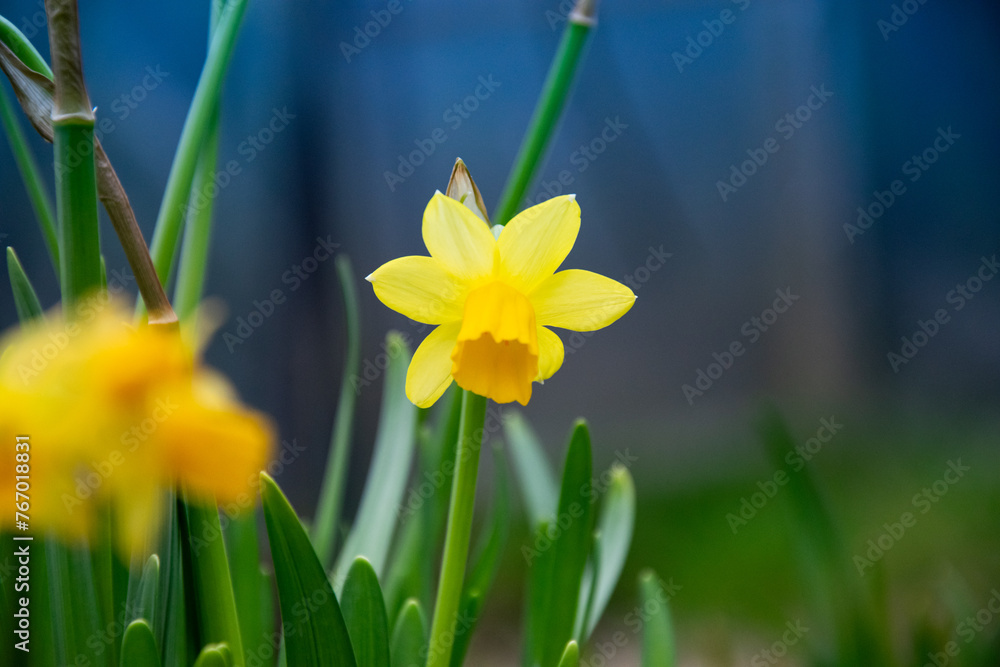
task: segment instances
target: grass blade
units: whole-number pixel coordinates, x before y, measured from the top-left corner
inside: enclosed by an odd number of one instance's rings
[[[15,159],[45,241],[58,277],[59,274],[59,256],[58,237],[52,203],[30,149],[13,110],[13,106],[5,90],[0,89],[0,118],[9,141]],[[0,24],[4,19],[0,18]]]
[[[383,574],[397,519],[397,510],[400,506],[405,492],[414,451],[417,409],[405,396],[405,378],[410,359],[410,352],[399,333],[389,332],[386,346],[389,359],[384,382],[382,406],[372,463],[366,481],[358,512],[351,531],[340,553],[334,573],[337,588],[356,557],[363,556],[371,563],[377,575]]]
[[[636,503],[635,487],[631,475],[624,466],[616,465],[611,470],[611,480],[597,520],[597,539],[600,545],[599,559],[595,559],[596,565],[595,584],[582,627],[582,632],[577,635],[581,641],[586,641],[591,635],[606,607],[621,575],[631,544],[635,521]]]
[[[359,557],[354,562],[347,575],[341,597],[342,608],[358,667],[386,667],[390,662],[390,654],[387,617],[382,593],[375,571],[366,559]]]
[[[639,579],[643,610],[646,621],[643,630],[641,667],[676,667],[676,653],[673,626],[666,593],[663,589],[655,572],[646,569],[640,575]]]
[[[572,640],[566,644],[566,646],[558,665],[558,667],[578,667],[579,663],[579,647],[576,641]]]
[[[267,530],[273,559],[284,631],[285,647],[288,665],[336,665],[340,667],[356,667],[356,662],[346,624],[337,599],[307,535],[296,514],[277,484],[265,473],[261,473],[261,493]]]
[[[357,393],[355,384],[360,368],[360,352],[361,332],[357,288],[351,263],[345,255],[335,257],[335,265],[342,291],[346,327],[347,349],[337,408],[330,443],[330,451],[313,528],[312,539],[321,562],[328,567],[332,559],[336,532],[340,524],[345,480],[351,451],[351,438]]]
[[[40,301],[15,252],[12,247],[7,247],[7,267],[14,301],[19,320],[22,324],[43,316],[43,311]]]
[[[259,646],[268,630],[263,615],[265,605],[264,592],[262,585],[257,524],[257,513],[247,509],[243,514],[230,519],[224,531],[226,546],[232,580],[232,588],[244,652],[244,661],[250,661],[252,647]]]
[[[423,664],[428,640],[428,631],[426,617],[418,600],[410,598],[403,606],[395,623],[391,646],[391,667],[410,667]]]
[[[121,667],[159,667],[161,663],[157,646],[150,624],[145,620],[135,620],[130,623],[126,629],[122,642],[121,661]]]
[[[558,488],[555,476],[546,458],[541,444],[535,434],[522,416],[516,412],[511,412],[506,415],[504,424],[506,437],[527,509],[530,525],[537,525],[544,519],[549,518],[558,500]]]
[[[153,264],[161,282],[166,283],[173,265],[182,222],[199,155],[208,133],[212,115],[218,107],[225,73],[228,67],[247,5],[247,0],[234,0],[226,4],[213,35],[204,66],[180,137],[156,223],[151,250]]]
[[[228,645],[224,643],[206,645],[202,650],[194,664],[194,667],[233,667],[234,663],[233,654]]]

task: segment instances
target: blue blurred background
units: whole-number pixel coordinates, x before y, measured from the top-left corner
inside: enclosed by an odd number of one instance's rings
[[[778,519],[741,543],[722,518],[770,474],[751,427],[763,400],[780,406],[803,441],[832,415],[845,427],[813,467],[859,548],[952,458],[975,460],[969,481],[927,519],[927,529],[889,563],[901,580],[932,581],[957,567],[977,596],[1000,576],[997,409],[1000,396],[1000,280],[993,280],[1000,243],[1000,124],[1000,12],[996,3],[981,1],[605,1],[572,97],[530,200],[575,191],[584,214],[581,235],[565,266],[590,269],[633,284],[638,304],[617,325],[587,337],[565,335],[567,362],[524,411],[558,459],[572,418],[586,414],[595,433],[597,467],[610,464],[617,449],[630,448],[643,501],[631,569],[648,564],[686,584],[676,603],[697,628],[785,621],[802,583],[787,577]],[[319,238],[351,258],[358,280],[392,257],[425,253],[420,237],[421,210],[436,189],[444,189],[455,157],[464,158],[490,206],[498,199],[561,32],[569,3],[516,0],[501,3],[401,2],[399,14],[385,14],[386,2],[255,1],[251,4],[225,89],[219,166],[234,160],[240,171],[219,190],[207,293],[224,301],[229,314],[206,357],[233,379],[248,402],[276,416],[283,437],[307,448],[281,479],[298,508],[315,504],[339,385],[344,341],[340,295],[332,261],[311,262]],[[171,160],[205,54],[207,4],[93,2],[82,5],[84,59],[91,100],[113,127],[101,137],[149,239]],[[59,290],[9,149],[0,150],[0,237],[17,250],[48,307]],[[385,332],[394,327],[419,343],[423,329],[382,306],[362,282],[363,359],[375,364]],[[360,492],[378,408],[380,381],[361,389],[350,503]],[[1,11],[48,53],[38,0],[3,0]],[[288,298],[240,345],[223,338],[278,288]],[[104,247],[109,267],[131,274],[105,219]],[[14,304],[5,288],[0,299],[0,325],[15,323]],[[50,179],[51,148],[32,135],[36,157]],[[920,325],[943,309],[948,317],[925,340]],[[622,583],[624,600],[634,594],[633,578]],[[742,355],[726,358],[733,342],[743,343]]]

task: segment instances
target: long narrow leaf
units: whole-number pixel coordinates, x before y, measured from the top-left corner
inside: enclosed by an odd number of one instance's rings
[[[558,510],[551,526],[553,560],[548,600],[545,615],[547,621],[539,664],[546,665],[557,663],[567,642],[572,639],[580,589],[591,545],[592,533],[592,515],[590,498],[592,478],[592,456],[590,436],[586,423],[581,420],[577,422],[572,433],[564,467]]]
[[[312,536],[317,553],[324,566],[328,566],[332,559],[336,531],[340,523],[345,481],[350,455],[353,423],[358,386],[356,384],[360,367],[360,355],[361,333],[357,289],[351,264],[346,256],[341,255],[334,260],[343,296],[347,343],[344,368],[330,445],[330,451],[322,486]]]
[[[390,661],[390,653],[387,617],[382,593],[375,571],[366,559],[359,557],[354,562],[347,575],[341,599],[342,609],[356,659],[359,667],[386,667]]]
[[[42,307],[35,290],[25,272],[13,248],[7,247],[7,266],[13,297],[19,320],[22,324],[43,316]]]
[[[635,520],[636,503],[635,488],[630,474],[624,466],[616,465],[611,472],[611,481],[602,503],[597,522],[597,536],[600,546],[596,569],[595,584],[588,610],[579,638],[584,641],[589,638],[601,617],[618,582],[630,548]]]
[[[411,599],[404,604],[395,623],[391,644],[391,667],[412,667],[423,663],[425,653],[428,640],[428,629],[426,617],[418,600]]]
[[[558,500],[558,489],[557,482],[538,439],[520,413],[512,412],[506,415],[504,424],[506,437],[527,509],[530,525],[536,525],[544,519],[549,518]]]
[[[121,667],[160,667],[159,653],[152,630],[147,620],[137,620],[130,623],[126,629],[122,643],[121,662]]]
[[[334,665],[345,667],[357,667],[346,624],[338,601],[305,531],[292,507],[275,482],[265,473],[261,473],[261,493],[267,530],[273,559],[283,625],[288,665]]]
[[[410,359],[410,352],[401,335],[391,331],[386,340],[387,355],[389,359],[384,382],[382,406],[372,463],[366,481],[358,512],[351,531],[340,553],[334,573],[336,588],[341,589],[343,577],[356,557],[363,556],[369,561],[378,575],[383,574],[389,548],[397,522],[397,514],[403,500],[414,451],[417,409],[405,396],[405,378]]]
[[[676,667],[676,653],[673,626],[666,595],[655,573],[649,569],[640,574],[639,578],[645,622],[643,629],[641,667]]]

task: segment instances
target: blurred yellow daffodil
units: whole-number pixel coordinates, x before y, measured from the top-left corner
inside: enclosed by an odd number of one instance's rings
[[[524,405],[530,400],[533,382],[547,380],[562,366],[565,347],[549,326],[588,332],[610,325],[630,309],[635,300],[632,290],[616,281],[582,269],[556,272],[574,245],[580,226],[580,210],[573,195],[557,197],[519,213],[508,225],[490,227],[466,205],[437,192],[425,209],[421,234],[431,256],[409,256],[390,261],[368,276],[378,298],[387,306],[416,321],[437,326],[417,349],[407,373],[406,394],[418,407],[429,407],[455,381],[460,387],[502,403],[516,401]]]
[[[131,312],[105,295],[97,295],[71,320],[56,312],[4,336],[0,345],[0,433],[5,451],[13,449],[16,435],[28,439],[31,530],[51,530],[68,539],[80,539],[90,535],[99,510],[110,506],[123,553],[142,547],[147,536],[155,534],[164,489],[183,484],[191,497],[207,503],[237,502],[254,495],[250,485],[266,462],[273,438],[269,420],[241,405],[226,379],[201,366],[196,353],[176,328],[142,326],[130,328]],[[15,457],[13,451],[0,457],[0,495],[14,498]]]

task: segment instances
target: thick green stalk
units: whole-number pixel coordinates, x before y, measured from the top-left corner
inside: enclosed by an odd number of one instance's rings
[[[566,103],[574,77],[587,38],[596,22],[596,0],[578,0],[570,15],[557,52],[549,71],[541,94],[497,207],[492,223],[504,225],[516,214],[541,162]]]
[[[70,309],[88,292],[99,288],[101,283],[96,171],[94,155],[94,116],[83,80],[77,9],[75,0],[46,0],[55,89],[52,118],[54,138],[57,216],[60,235],[61,282],[64,307]]]
[[[181,227],[199,155],[209,131],[212,117],[219,104],[224,76],[234,50],[237,36],[247,5],[247,0],[235,0],[227,4],[221,15],[185,122],[167,183],[157,220],[151,247],[153,262],[160,280],[167,283],[173,265]]]
[[[460,438],[456,452],[455,467],[441,570],[428,651],[427,667],[449,667],[459,604],[463,586],[470,541],[479,459],[482,444],[487,398],[465,390],[463,397],[462,414],[460,424]]]
[[[52,205],[39,171],[17,119],[6,91],[0,89],[0,118],[9,141],[31,203],[37,218],[57,275],[60,271],[58,239]]]
[[[314,525],[312,539],[317,554],[324,567],[328,567],[332,558],[336,531],[340,519],[344,486],[349,459],[350,441],[357,392],[354,385],[360,366],[360,318],[356,287],[350,261],[344,256],[338,256],[334,261],[342,289],[345,307],[345,319],[347,330],[347,350],[334,426],[331,436],[330,451]]]
[[[213,201],[210,197],[198,207],[190,207],[185,228],[177,281],[174,294],[174,306],[180,318],[186,320],[193,315],[202,297],[207,266],[212,224]],[[215,176],[219,143],[218,114],[212,118],[208,136],[199,158],[190,201],[198,201],[197,193],[205,192]]]
[[[199,153],[191,191],[188,200],[197,205],[188,207],[178,278],[175,288],[174,301],[179,317],[186,319],[194,314],[202,297],[207,266],[211,232],[214,198],[206,197],[200,202],[198,194],[207,192],[214,179],[218,156],[220,107],[217,103],[209,115],[207,138]],[[225,0],[212,0],[208,45],[209,50],[226,4]]]

